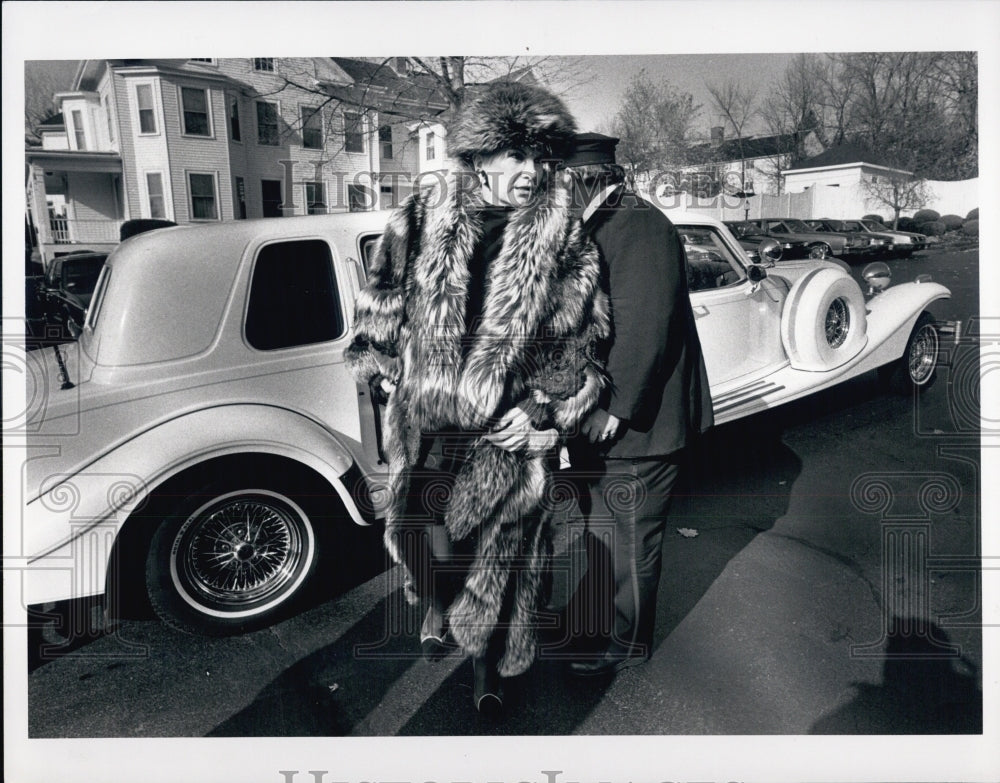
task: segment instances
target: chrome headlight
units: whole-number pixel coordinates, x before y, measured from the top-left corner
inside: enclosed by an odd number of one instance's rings
[[[887,264],[883,262],[877,262],[866,265],[862,272],[862,278],[866,281],[869,286],[868,294],[873,295],[886,289],[891,283],[891,272]]]
[[[762,241],[758,247],[761,260],[766,265],[772,265],[781,259],[782,255],[782,249],[780,243],[772,238],[767,238]]]

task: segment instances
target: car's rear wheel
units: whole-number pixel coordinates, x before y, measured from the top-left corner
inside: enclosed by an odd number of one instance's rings
[[[826,242],[819,242],[809,246],[809,258],[818,259],[826,259],[832,257],[832,249]]]
[[[940,344],[939,335],[932,316],[924,311],[918,318],[912,330],[901,358],[882,369],[882,374],[891,390],[898,394],[909,395],[915,389],[919,391],[931,385],[934,381]]]
[[[265,488],[265,482],[250,480],[237,483],[216,484],[183,500],[154,532],[146,563],[146,582],[151,604],[160,618],[173,627],[186,632],[219,635],[238,633],[268,625],[283,615],[309,581],[317,564],[317,537],[308,514],[289,492]]]

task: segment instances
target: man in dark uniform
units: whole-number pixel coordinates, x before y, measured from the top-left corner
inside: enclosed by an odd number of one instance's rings
[[[575,448],[574,466],[587,476],[590,496],[581,502],[592,532],[612,523],[613,623],[611,639],[598,655],[571,663],[571,673],[582,676],[606,674],[647,660],[651,653],[657,592],[662,560],[661,549],[671,495],[691,439],[712,425],[713,417],[709,386],[688,292],[685,262],[681,242],[671,221],[657,208],[624,187],[624,172],[615,162],[616,138],[591,133],[578,135],[574,151],[564,164],[574,181],[575,204],[603,256],[611,301],[613,333],[606,366],[612,382],[601,405],[581,426],[585,449]]]

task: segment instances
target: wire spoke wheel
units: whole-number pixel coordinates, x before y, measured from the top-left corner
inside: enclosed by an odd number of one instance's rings
[[[827,342],[831,348],[837,348],[844,344],[850,331],[851,326],[849,306],[841,297],[832,301],[826,313],[825,326],[825,334]]]
[[[302,540],[293,514],[280,504],[267,499],[250,499],[238,498],[209,509],[190,520],[179,534],[178,556],[173,565],[185,588],[189,588],[207,602],[223,607],[238,607],[253,603],[281,589],[292,577],[302,553]]]
[[[151,602],[162,619],[179,630],[213,633],[225,633],[271,622],[297,593],[312,571],[317,558],[316,540],[310,518],[291,497],[271,490],[246,488],[227,492],[211,491],[190,497],[156,531],[147,561],[147,583]]]
[[[906,358],[909,376],[913,384],[919,386],[925,385],[930,379],[934,371],[937,361],[939,342],[937,331],[931,323],[926,323],[918,326],[911,338]]]

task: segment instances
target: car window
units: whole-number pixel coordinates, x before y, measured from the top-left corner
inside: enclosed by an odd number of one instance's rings
[[[688,287],[691,292],[726,287],[743,281],[746,277],[743,267],[736,258],[733,252],[723,239],[718,229],[713,226],[678,225],[677,230],[681,239],[687,265],[687,273]]]
[[[245,327],[246,338],[251,346],[260,350],[272,350],[329,341],[343,336],[345,329],[334,275],[331,250],[323,240],[297,240],[266,245],[259,251],[254,267]]]
[[[864,231],[865,227],[858,222],[849,221],[845,221],[840,224],[843,230],[850,231]]]

